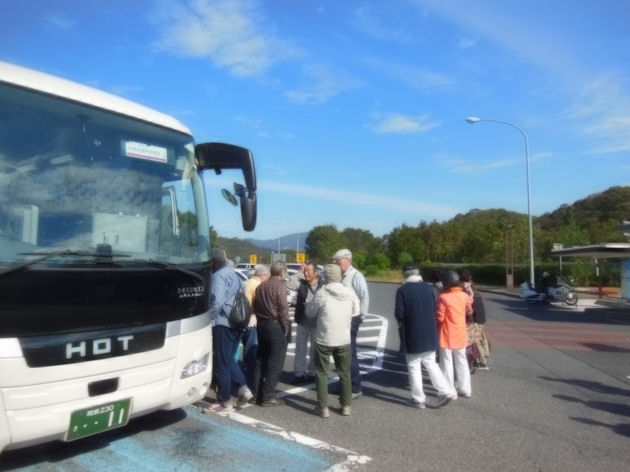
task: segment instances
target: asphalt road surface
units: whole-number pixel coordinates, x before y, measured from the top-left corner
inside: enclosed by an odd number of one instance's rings
[[[359,334],[364,396],[352,403],[352,417],[339,416],[336,397],[330,396],[331,418],[322,419],[311,414],[316,399],[312,386],[297,387],[290,384],[293,361],[291,346],[279,388],[287,405],[274,408],[249,407],[227,415],[203,415],[194,407],[151,415],[131,422],[128,427],[73,443],[54,443],[18,451],[9,451],[0,457],[0,470],[67,471],[116,470],[292,471],[351,470],[380,471],[615,471],[630,470],[630,316],[527,304],[517,299],[484,292],[488,314],[486,329],[493,345],[489,371],[479,371],[472,376],[473,394],[471,399],[461,398],[440,409],[415,410],[407,406],[408,390],[404,358],[398,354],[398,335],[392,314],[396,284],[370,284],[371,316],[365,321]],[[425,382],[429,404],[434,398],[429,382]]]

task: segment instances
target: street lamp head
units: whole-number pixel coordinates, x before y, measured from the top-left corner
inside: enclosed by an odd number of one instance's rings
[[[474,124],[480,121],[481,119],[477,117],[471,116],[466,118],[466,122],[470,124]]]

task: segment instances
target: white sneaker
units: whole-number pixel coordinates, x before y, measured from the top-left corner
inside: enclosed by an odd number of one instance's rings
[[[226,414],[232,412],[233,408],[232,404],[228,403],[222,403],[218,402],[210,405],[205,410],[204,408],[203,413],[208,414],[215,413],[222,414]]]
[[[237,400],[236,405],[237,408],[241,408],[247,404],[253,397],[253,395],[249,388],[246,386],[248,385],[244,385],[239,388]]]

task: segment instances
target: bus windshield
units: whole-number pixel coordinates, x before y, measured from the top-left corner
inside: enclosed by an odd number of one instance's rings
[[[209,260],[209,226],[206,215],[203,184],[196,170],[192,137],[184,133],[64,99],[0,83],[0,267],[9,268],[37,258],[56,265],[90,263],[89,254],[119,257],[116,262],[147,260],[171,264],[199,264]]]

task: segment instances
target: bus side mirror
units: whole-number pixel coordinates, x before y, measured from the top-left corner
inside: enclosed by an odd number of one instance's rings
[[[211,169],[217,174],[221,174],[223,169],[240,169],[243,173],[245,182],[245,186],[234,183],[234,193],[238,196],[240,201],[242,223],[244,231],[251,231],[256,227],[257,211],[256,188],[256,177],[252,153],[247,149],[242,147],[224,143],[202,143],[195,146],[195,155],[199,171]]]

